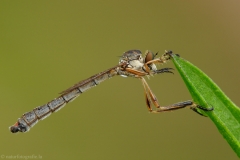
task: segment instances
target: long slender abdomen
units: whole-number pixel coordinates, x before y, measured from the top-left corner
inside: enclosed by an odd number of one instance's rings
[[[84,92],[93,87],[117,74],[117,70],[116,72],[117,66],[97,74],[85,80],[78,83],[66,90],[61,93],[61,96],[58,97],[44,105],[37,107],[33,110],[22,115],[14,125],[10,127],[10,131],[13,133],[20,132],[26,132],[30,130],[30,128],[34,126],[39,120],[43,120],[44,119],[53,113],[58,111],[62,108],[68,103],[72,101]]]

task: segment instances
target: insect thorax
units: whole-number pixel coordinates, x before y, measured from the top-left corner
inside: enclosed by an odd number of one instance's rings
[[[144,72],[146,72],[144,66],[144,58],[142,58],[142,54],[140,50],[131,50],[124,52],[119,61],[119,64],[123,64],[123,68],[118,71],[118,74],[124,77],[129,77],[127,76],[134,77],[135,77],[135,74],[130,73],[124,70],[124,68],[132,68],[132,69]],[[156,68],[157,67],[153,64],[151,64],[150,66],[149,64],[150,70],[155,70]]]

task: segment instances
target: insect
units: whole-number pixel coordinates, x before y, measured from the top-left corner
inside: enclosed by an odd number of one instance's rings
[[[124,52],[122,56],[120,57],[119,64],[116,66],[94,75],[87,79],[79,82],[66,90],[62,91],[60,96],[49,102],[41,106],[37,107],[31,111],[24,114],[17,121],[14,125],[9,128],[12,133],[22,132],[26,132],[30,130],[39,120],[42,120],[49,116],[51,113],[59,111],[62,108],[68,103],[72,101],[80,95],[89,89],[114,76],[119,75],[125,77],[133,77],[138,79],[142,82],[144,89],[144,94],[147,107],[149,112],[154,113],[158,113],[162,112],[175,110],[187,107],[188,106],[194,111],[200,114],[197,109],[198,108],[207,111],[213,110],[211,109],[204,108],[198,105],[191,101],[187,101],[181,102],[167,106],[160,106],[156,97],[152,91],[144,78],[145,76],[149,77],[157,74],[168,73],[173,73],[171,68],[167,68],[157,69],[156,64],[166,63],[170,59],[172,55],[172,51],[167,51],[161,56],[157,58],[157,53],[155,54],[150,51],[146,51],[143,58],[140,50],[130,50],[125,52]],[[152,103],[156,108],[157,109],[152,109]]]

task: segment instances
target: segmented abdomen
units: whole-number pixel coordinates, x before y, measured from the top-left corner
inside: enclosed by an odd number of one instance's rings
[[[51,115],[51,113],[59,111],[62,108],[68,103],[72,101],[76,98],[81,94],[91,88],[108,79],[117,74],[118,66],[117,66],[97,74],[89,78],[78,83],[66,90],[62,92],[61,91],[61,96],[58,97],[44,105],[37,107],[33,110],[22,115],[14,125],[10,127],[10,131],[13,133],[20,132],[25,132],[29,131],[31,127],[32,127],[40,120],[42,120]]]

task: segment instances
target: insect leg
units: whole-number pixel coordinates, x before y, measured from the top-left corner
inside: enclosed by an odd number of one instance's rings
[[[191,101],[183,101],[185,102],[181,102],[173,104],[169,106],[160,106],[160,108],[152,112],[153,113],[158,113],[162,112],[171,111],[184,108],[190,106],[192,106],[194,103]]]
[[[149,74],[141,71],[140,71],[130,68],[126,68],[125,70],[130,73],[135,74],[137,76],[144,76]]]
[[[198,114],[205,117],[208,117],[204,115],[205,114],[200,113],[198,109],[205,111],[213,111],[214,109],[214,108],[212,105],[211,108],[205,108],[201,106],[197,105],[193,106],[189,108],[191,109]]]
[[[199,114],[205,116],[196,109],[200,109],[206,111],[212,111],[213,109],[213,107],[209,108],[205,108],[189,100],[187,101],[177,103],[167,106],[160,106],[156,97],[151,90],[147,83],[143,77],[140,77],[140,78],[142,81],[144,88],[145,92],[146,102],[150,112],[153,113],[158,113],[162,112],[171,111],[184,108],[186,107],[190,107],[193,111]],[[152,100],[153,103],[155,107],[156,106],[157,109],[156,110],[152,110],[151,105],[150,106]],[[148,96],[149,94],[149,98]],[[150,100],[151,98],[151,102]]]
[[[143,81],[142,82],[144,89],[144,94],[147,107],[150,112],[152,112],[151,101],[149,98],[146,87]],[[142,79],[141,78],[141,80],[142,80]]]
[[[143,84],[145,91],[146,94],[149,95],[150,98],[156,108],[159,108],[160,106],[158,102],[157,98],[151,90],[147,83],[143,77],[140,77],[141,80]],[[149,99],[148,100],[150,103]]]

